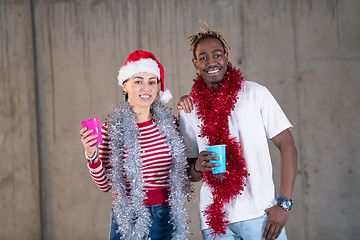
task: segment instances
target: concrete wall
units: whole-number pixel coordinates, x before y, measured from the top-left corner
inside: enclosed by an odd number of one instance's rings
[[[41,239],[39,181],[39,158],[37,149],[38,141],[36,122],[35,85],[34,73],[35,69],[33,58],[34,52],[32,41],[30,5],[24,1],[9,3],[0,2],[0,101],[0,162],[1,166],[0,183],[0,239]]]
[[[175,108],[175,100],[180,96],[189,92],[195,75],[186,38],[200,29],[199,19],[206,21],[212,29],[223,31],[231,47],[230,62],[242,68],[247,79],[266,85],[277,99],[294,126],[293,130],[300,156],[297,180],[294,193],[295,206],[287,226],[288,239],[360,239],[360,213],[357,207],[359,198],[360,132],[357,125],[360,121],[360,67],[360,1],[318,0],[291,0],[248,1],[244,0],[147,0],[72,1],[68,0],[0,0],[0,149],[1,155],[0,194],[0,239],[107,239],[112,196],[99,191],[88,174],[81,144],[79,140],[80,120],[100,116],[103,120],[122,99],[122,88],[117,86],[116,77],[119,66],[123,64],[130,52],[136,49],[146,49],[154,52],[165,68],[166,87],[172,91],[174,99],[168,106]],[[197,202],[200,184],[195,184],[195,194],[188,206],[192,239],[200,239]],[[275,183],[279,184],[279,153],[272,147]]]

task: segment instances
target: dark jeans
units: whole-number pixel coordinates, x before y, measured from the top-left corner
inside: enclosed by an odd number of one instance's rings
[[[148,239],[155,240],[172,240],[173,226],[169,221],[170,221],[170,206],[164,205],[155,205],[153,206],[147,206],[147,208],[150,213],[151,219],[151,223],[150,234]],[[114,215],[112,212],[111,223],[110,235],[109,239],[112,240],[119,240],[121,236],[120,233],[117,233],[118,226],[114,217]]]

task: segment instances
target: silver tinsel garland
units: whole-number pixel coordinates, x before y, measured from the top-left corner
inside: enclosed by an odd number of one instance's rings
[[[117,197],[113,204],[113,209],[122,239],[131,240],[138,240],[145,239],[149,234],[151,221],[149,212],[143,202],[146,196],[143,187],[143,179],[141,171],[142,164],[142,160],[140,156],[140,145],[138,141],[139,131],[135,119],[135,114],[127,102],[118,107],[108,119],[108,128],[110,139],[110,143],[112,151],[110,161],[113,168],[110,175],[112,182],[112,190]],[[184,153],[184,146],[182,138],[174,123],[174,117],[168,109],[157,101],[152,104],[151,110],[153,118],[160,134],[165,138],[170,150],[172,157],[172,164],[169,175],[170,188],[169,203],[171,210],[171,222],[174,227],[173,239],[180,240],[186,240],[188,235],[187,216],[185,208],[185,203],[189,194],[189,187],[186,172],[186,166],[187,162]],[[131,188],[130,192],[126,191],[125,184],[128,180]],[[126,161],[122,159],[125,148],[128,153]]]

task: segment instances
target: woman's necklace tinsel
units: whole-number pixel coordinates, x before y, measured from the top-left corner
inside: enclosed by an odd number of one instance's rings
[[[221,174],[213,174],[209,171],[203,173],[203,181],[211,187],[213,198],[213,203],[206,207],[204,211],[206,218],[206,222],[213,230],[211,234],[214,236],[226,233],[225,225],[228,223],[224,209],[224,206],[234,199],[237,195],[242,194],[248,174],[244,157],[242,153],[242,148],[239,141],[234,137],[230,137],[228,120],[230,115],[233,110],[238,99],[238,94],[242,88],[244,80],[240,69],[236,69],[229,63],[227,67],[227,72],[224,79],[214,91],[205,85],[200,74],[196,78],[192,89],[191,96],[197,108],[197,114],[202,121],[200,137],[208,139],[209,146],[213,145],[226,144],[226,172]]]
[[[113,114],[109,116],[107,125],[109,133],[111,152],[110,161],[112,168],[110,175],[112,182],[112,190],[117,197],[113,203],[113,210],[119,231],[123,239],[134,240],[144,239],[150,234],[151,221],[150,214],[144,203],[145,195],[143,176],[141,170],[143,160],[140,153],[141,149],[138,138],[139,134],[139,130],[135,120],[135,114],[128,103],[124,103],[114,110]],[[185,201],[188,196],[189,188],[185,170],[186,165],[183,140],[175,125],[175,120],[169,109],[156,100],[152,105],[152,117],[161,136],[165,138],[171,154],[172,158],[171,168],[169,172],[169,186],[170,194],[168,202],[171,208],[171,222],[174,228],[173,239],[180,240],[184,240],[188,239],[187,215],[185,208]],[[127,150],[127,159],[123,162],[123,153]],[[130,182],[130,191],[127,190],[126,185]]]

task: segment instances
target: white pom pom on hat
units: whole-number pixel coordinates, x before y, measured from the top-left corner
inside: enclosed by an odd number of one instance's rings
[[[164,93],[164,70],[163,66],[159,63],[154,54],[148,51],[136,50],[130,54],[124,65],[120,68],[118,76],[118,84],[122,86],[125,81],[134,75],[141,72],[146,72],[155,74],[160,80],[161,84],[160,101],[166,103],[173,97],[168,89]]]

